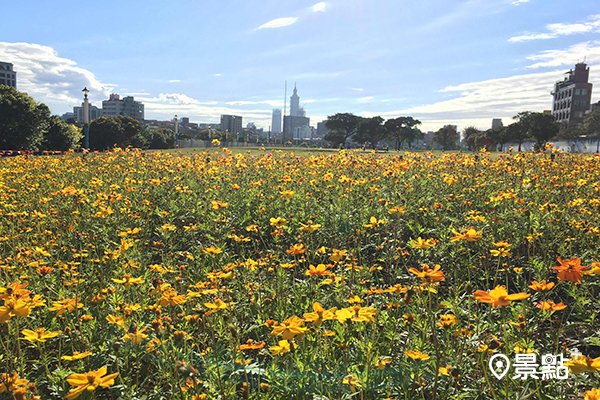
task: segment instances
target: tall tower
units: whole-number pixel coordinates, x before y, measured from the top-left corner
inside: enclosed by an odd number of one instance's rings
[[[290,116],[300,116],[298,115],[299,109],[299,95],[298,97],[297,92],[296,83],[295,85],[292,97],[291,95],[290,106]]]
[[[283,132],[282,131],[281,127],[282,121],[281,109],[273,109],[272,118],[272,122],[271,127],[272,125],[272,132],[277,133]]]

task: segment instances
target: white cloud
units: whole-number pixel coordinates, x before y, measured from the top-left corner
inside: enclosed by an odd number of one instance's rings
[[[540,33],[532,33],[528,32],[521,35],[513,37],[508,40],[511,42],[520,42],[532,40],[547,39],[555,38],[561,36],[588,33],[595,33],[600,32],[600,14],[598,15],[592,15],[588,17],[588,21],[584,22],[570,24],[562,23],[555,23],[546,25],[546,29],[550,32]]]
[[[512,1],[512,4],[514,5],[518,5],[526,3],[530,1],[531,0],[516,0]]]
[[[16,43],[0,42],[0,59],[14,64],[14,68],[17,73],[17,89],[26,92],[38,101],[43,102],[53,108],[58,105],[64,110],[65,104],[78,105],[83,101],[82,88],[87,87],[90,91],[90,100],[95,101],[105,100],[117,85],[101,83],[92,72],[76,66],[76,61],[59,57],[56,51],[51,47],[28,43]]]
[[[222,75],[219,73],[215,73],[214,75],[215,77],[219,77]]]
[[[298,19],[295,17],[287,17],[285,18],[280,18],[272,20],[258,27],[257,29],[270,28],[277,28],[287,26],[292,24]]]
[[[181,80],[175,79],[173,80],[169,80],[169,83],[172,83],[181,82]]]
[[[320,2],[312,6],[313,13],[314,12],[324,11],[325,7],[326,7],[326,3],[324,2]]]
[[[535,61],[539,61],[531,65],[526,68],[555,67],[566,65],[573,65],[584,60],[584,57],[587,63],[600,62],[600,41],[590,41],[574,45],[565,50],[547,50],[535,55],[527,57],[528,60]]]
[[[365,89],[361,88],[351,88],[351,90],[363,92],[362,91]]]
[[[446,124],[457,124],[460,129],[473,125],[481,129],[489,129],[492,118],[502,118],[505,124],[512,123],[512,117],[519,112],[528,110],[540,112],[551,108],[552,100],[550,93],[556,81],[562,79],[564,71],[557,70],[549,72],[528,74],[469,83],[443,88],[441,92],[451,94],[457,93],[457,97],[432,104],[418,106],[407,109],[381,113],[364,113],[365,116],[380,115],[385,118],[393,118],[404,115],[410,115],[422,121],[421,130],[436,130]],[[590,66],[590,82],[600,81],[600,64]]]

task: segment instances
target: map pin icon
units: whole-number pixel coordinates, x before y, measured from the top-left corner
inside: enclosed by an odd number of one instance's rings
[[[502,379],[506,374],[510,367],[510,361],[508,357],[503,354],[498,353],[490,358],[489,362],[489,366],[492,373],[498,380]],[[500,373],[496,372],[500,370]]]

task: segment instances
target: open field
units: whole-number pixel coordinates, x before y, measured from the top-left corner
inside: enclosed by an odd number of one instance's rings
[[[328,152],[236,148],[156,152],[115,149],[113,153],[0,159],[0,398],[137,399],[554,399],[583,398],[583,392],[600,387],[600,338],[597,319],[600,276],[600,157],[567,154],[555,160],[530,154],[505,158],[459,154]],[[494,376],[487,363],[498,354],[505,354],[513,364],[502,380]],[[537,379],[521,373],[514,362],[535,356]],[[564,364],[553,358],[562,353]]]

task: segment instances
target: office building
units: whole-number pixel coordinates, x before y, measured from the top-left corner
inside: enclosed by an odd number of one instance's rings
[[[282,116],[281,109],[273,109],[272,118],[271,128],[271,132],[276,133],[280,133],[282,130]]]
[[[305,126],[308,127],[310,124],[310,119],[306,117],[294,116],[284,116],[284,125],[283,140],[288,141],[295,139],[297,136],[298,129],[304,129],[301,127]]]
[[[558,123],[579,124],[583,122],[584,115],[591,107],[592,84],[588,82],[589,76],[589,69],[585,63],[579,63],[575,65],[575,70],[571,70],[565,73],[569,75],[561,81],[556,82],[554,89],[552,93],[553,97],[552,113]]]
[[[228,132],[234,134],[242,134],[242,116],[228,115],[221,115],[221,121],[220,128],[222,132]]]
[[[110,94],[109,99],[102,102],[102,108],[105,116],[127,116],[142,122],[144,121],[144,105],[140,102],[134,100],[134,97],[128,96],[121,99],[118,94]]]
[[[325,121],[319,122],[317,123],[316,136],[322,138],[328,133],[328,130],[325,125],[327,121],[328,120],[323,120]]]
[[[299,97],[297,93],[296,83],[293,92],[293,94],[290,99],[290,116],[295,116],[293,117],[299,116],[299,108],[300,110],[299,103]]]
[[[101,117],[105,116],[104,110],[90,104],[88,105],[89,117],[89,121],[91,121]],[[84,103],[82,102],[80,107],[77,106],[73,107],[74,118],[75,118],[77,123],[84,123]]]
[[[13,63],[0,62],[0,85],[5,85],[17,88],[16,79],[16,72],[13,68]]]

